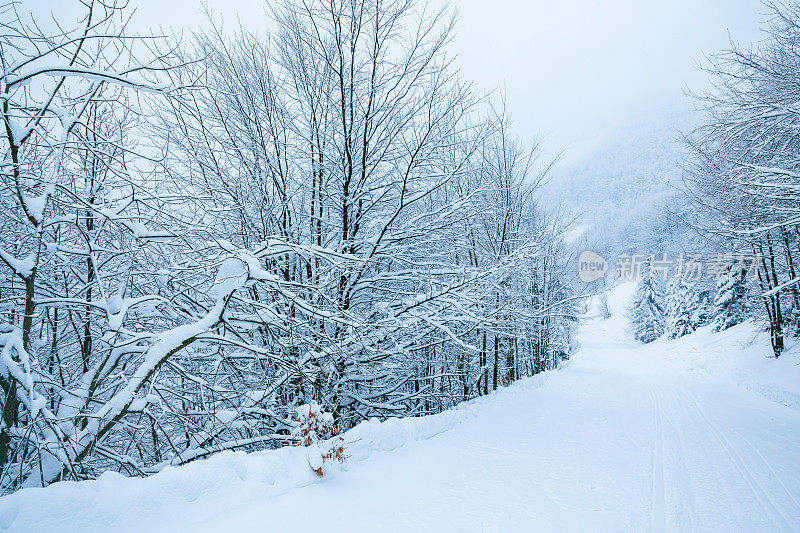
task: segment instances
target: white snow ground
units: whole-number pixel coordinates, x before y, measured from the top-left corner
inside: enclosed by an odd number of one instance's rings
[[[630,339],[621,312],[631,288],[621,286],[611,297],[612,318],[591,320],[581,329],[581,349],[565,369],[521,381],[496,393],[433,417],[365,423],[346,433],[350,458],[343,468],[317,480],[298,448],[251,454],[225,453],[144,479],[107,474],[95,481],[56,484],[45,489],[26,489],[0,499],[0,531],[365,531],[800,531],[800,350],[791,349],[778,360],[767,359],[768,342],[748,323],[716,335],[705,329],[675,341],[660,340],[643,347]]]

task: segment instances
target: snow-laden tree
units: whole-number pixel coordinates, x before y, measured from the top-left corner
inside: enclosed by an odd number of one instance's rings
[[[701,325],[701,308],[703,304],[694,284],[690,284],[681,278],[677,278],[670,281],[667,285],[665,298],[666,332],[670,338],[677,338],[691,333]]]
[[[563,223],[536,207],[535,185],[547,167],[512,139],[505,114],[493,114],[454,74],[444,49],[453,20],[416,2],[341,2],[285,2],[275,5],[276,28],[269,40],[249,34],[199,36],[191,47],[126,35],[124,5],[89,1],[81,27],[59,26],[51,33],[13,18],[2,35],[4,148],[0,181],[0,306],[0,382],[3,398],[0,432],[0,483],[3,491],[65,479],[86,479],[110,469],[138,476],[231,449],[253,450],[292,443],[295,407],[315,401],[344,429],[367,418],[431,413],[525,376],[556,366],[569,352],[575,298],[569,287],[562,247]]]
[[[797,181],[800,176],[798,116],[795,110],[798,100],[798,76],[800,61],[800,7],[795,1],[783,4],[769,4],[772,15],[765,28],[765,38],[750,49],[733,48],[713,59],[708,70],[715,81],[714,89],[699,98],[706,108],[704,124],[690,135],[689,141],[694,151],[694,165],[689,174],[691,197],[697,201],[699,224],[723,251],[735,253],[745,253],[759,257],[755,274],[762,294],[763,312],[758,314],[767,321],[775,357],[783,351],[786,326],[795,331],[800,289],[795,263],[798,251],[798,226],[800,222]]]
[[[628,313],[634,338],[646,343],[654,341],[665,333],[666,322],[664,296],[661,286],[655,278],[649,275],[644,275],[637,283],[637,288],[634,298],[629,307]]]
[[[311,363],[314,368],[298,377],[287,397],[304,396],[325,398],[327,409],[354,422],[365,416],[403,410],[410,397],[400,384],[409,379],[379,366],[391,356],[405,357],[430,329],[455,335],[446,315],[469,317],[457,302],[483,273],[451,262],[446,242],[450,226],[463,220],[478,203],[474,191],[457,192],[448,186],[464,171],[477,143],[468,115],[476,102],[447,69],[442,49],[450,26],[441,13],[419,12],[412,3],[350,1],[338,3],[280,3],[274,6],[277,29],[271,50],[257,35],[244,33],[229,40],[221,35],[198,37],[197,54],[209,60],[180,72],[181,80],[201,78],[206,90],[193,92],[165,116],[175,130],[172,173],[201,197],[197,209],[215,222],[221,236],[244,246],[275,234],[298,244],[329,247],[359,258],[361,262],[336,273],[315,261],[282,262],[279,266],[285,279],[304,285],[324,285],[321,299],[369,324],[356,338],[350,330],[321,317],[306,331],[284,330],[265,343],[272,345],[281,336],[285,359],[297,358],[307,341],[315,351],[321,343],[335,342],[338,349]]]
[[[746,277],[747,269],[732,266],[718,279],[714,301],[713,314],[714,330],[720,331],[745,321],[750,311],[749,307],[749,287]]]
[[[128,95],[135,92],[164,93],[153,75],[164,56],[141,40],[127,40],[122,33],[124,19],[114,4],[90,3],[80,27],[47,33],[38,24],[24,24],[16,17],[13,4],[4,7],[3,16],[9,17],[1,41],[3,108],[2,214],[3,240],[0,257],[7,268],[9,285],[3,295],[9,323],[2,326],[0,380],[5,395],[0,433],[0,479],[4,488],[30,480],[44,484],[69,473],[88,454],[105,449],[97,440],[109,431],[109,421],[122,418],[153,371],[145,354],[158,345],[158,330],[168,328],[169,322],[146,311],[164,300],[157,295],[141,295],[137,268],[149,241],[165,236],[163,228],[145,226],[148,211],[156,207],[130,177],[130,168],[136,163],[128,133],[137,111]],[[142,324],[130,332],[124,330],[126,317],[142,315]],[[122,394],[119,379],[127,370],[133,377],[133,389],[126,385]],[[138,370],[126,364],[135,352],[141,357]],[[135,49],[145,55],[139,63],[131,53]],[[204,320],[213,322],[213,313]]]
[[[296,287],[262,267],[278,258],[301,254],[331,266],[347,260],[340,252],[294,247],[277,240],[261,243],[249,253],[213,237],[201,221],[191,219],[172,204],[184,202],[160,182],[157,153],[137,141],[137,123],[145,118],[142,106],[148,99],[170,97],[158,76],[169,58],[152,41],[124,36],[125,17],[114,3],[91,3],[79,28],[47,34],[14,18],[2,41],[4,150],[2,165],[3,238],[0,253],[4,268],[3,306],[7,313],[0,328],[0,384],[4,393],[0,434],[0,480],[3,490],[91,476],[109,467],[140,474],[164,461],[167,449],[184,459],[199,457],[216,450],[288,437],[257,430],[257,424],[236,426],[281,379],[280,375],[243,396],[220,383],[200,404],[191,401],[194,387],[207,388],[191,381],[197,368],[237,375],[235,354],[229,365],[214,346],[234,345],[255,354],[226,324],[229,316],[239,312],[236,324],[261,311],[267,324],[284,309],[258,306],[238,292],[243,288],[275,295],[274,300],[302,308],[290,320],[305,321],[308,313],[323,314],[313,303],[302,304]],[[338,324],[353,324],[339,313]],[[259,355],[266,362],[272,354]]]
[[[197,36],[187,68],[171,72],[177,86],[198,78],[204,89],[193,91],[161,115],[170,133],[170,174],[184,189],[198,191],[194,208],[214,224],[220,235],[243,246],[275,234],[300,245],[326,246],[359,259],[358,265],[339,272],[302,258],[277,264],[286,281],[320,287],[319,298],[363,323],[359,338],[322,316],[306,330],[284,328],[252,340],[289,360],[333,342],[338,349],[312,361],[281,392],[276,413],[287,413],[300,398],[319,400],[345,426],[371,416],[436,410],[530,372],[518,370],[529,347],[542,362],[530,371],[552,367],[553,351],[546,331],[570,314],[556,303],[566,295],[557,224],[535,208],[532,198],[538,177],[548,165],[534,165],[536,152],[514,144],[504,114],[484,113],[479,99],[457,79],[444,50],[453,22],[447,14],[420,3],[346,1],[338,3],[284,1],[273,5],[275,31],[268,47],[260,36],[243,31],[229,38],[219,32]],[[540,282],[524,288],[522,273],[535,264]],[[203,65],[190,60],[202,56]]]

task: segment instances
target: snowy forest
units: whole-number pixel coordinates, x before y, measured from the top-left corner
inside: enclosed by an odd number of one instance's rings
[[[173,0],[0,0],[0,531],[800,531],[800,70],[800,0],[527,1],[437,0]]]
[[[800,3],[786,5],[768,5],[771,18],[765,38],[757,48],[734,48],[713,57],[706,68],[715,84],[710,92],[694,95],[704,113],[697,127],[684,135],[688,150],[683,173],[682,229],[668,236],[672,241],[683,239],[690,231],[702,238],[705,252],[714,254],[708,263],[711,279],[687,281],[689,271],[665,284],[655,277],[641,280],[630,311],[635,337],[648,343],[666,333],[674,339],[711,323],[718,332],[752,318],[765,322],[774,357],[779,357],[786,346],[786,338],[800,335],[800,281],[795,264],[800,253],[800,221],[796,180],[800,177],[798,122],[796,107],[800,35]]]
[[[569,355],[575,308],[563,241],[566,223],[537,204],[537,187],[551,164],[509,132],[509,111],[476,91],[450,67],[446,47],[453,23],[452,14],[413,2],[349,0],[335,3],[286,1],[272,4],[273,28],[266,38],[246,31],[198,33],[182,40],[128,34],[125,4],[89,2],[79,26],[48,31],[46,21],[25,21],[7,4],[2,38],[3,152],[0,268],[2,424],[0,428],[0,478],[4,492],[63,479],[89,479],[109,469],[140,476],[222,451],[291,445],[294,407],[314,401],[332,414],[340,430],[372,417],[430,414],[556,365]]]

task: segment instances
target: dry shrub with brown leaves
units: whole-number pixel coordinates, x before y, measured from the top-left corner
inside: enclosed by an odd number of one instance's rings
[[[327,451],[320,450],[320,445],[324,440],[333,438],[337,435],[338,431],[332,414],[323,410],[317,402],[313,401],[311,403],[300,405],[295,410],[296,425],[291,434],[297,437],[300,445],[309,448],[309,465],[318,476],[323,477],[322,465],[325,461],[332,460],[343,462],[347,458],[344,454],[344,440],[340,437],[334,439],[326,445]]]

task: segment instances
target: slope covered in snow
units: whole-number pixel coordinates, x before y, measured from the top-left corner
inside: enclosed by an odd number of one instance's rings
[[[613,137],[576,151],[567,151],[565,159],[553,168],[543,191],[544,203],[578,215],[575,223],[581,233],[580,249],[589,248],[611,258],[623,253],[646,253],[702,250],[708,244],[698,240],[698,235],[686,225],[685,219],[689,219],[690,203],[683,191],[683,177],[688,151],[680,133],[690,131],[695,127],[696,116],[688,111],[675,110],[629,125],[618,132]]]
[[[517,384],[439,415],[423,418],[364,423],[346,434],[348,462],[319,480],[308,468],[302,449],[290,448],[255,454],[225,453],[141,480],[108,474],[95,481],[57,484],[45,489],[26,489],[0,499],[0,530],[23,531],[165,530],[170,531],[311,531],[792,531],[800,528],[800,356],[793,348],[779,360],[767,359],[768,343],[751,323],[717,334],[704,329],[676,341],[659,340],[644,347],[630,339],[622,312],[631,290],[623,285],[612,294],[610,319],[589,319],[580,332],[581,349],[567,367]]]

